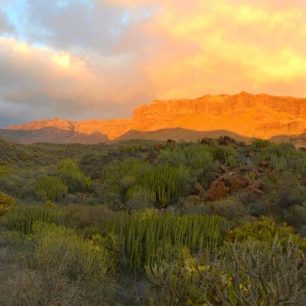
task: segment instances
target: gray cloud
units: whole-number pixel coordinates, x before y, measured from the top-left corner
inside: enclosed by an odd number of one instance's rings
[[[94,117],[99,118],[128,117],[135,106],[145,101],[149,101],[154,98],[153,89],[140,64],[139,59],[145,57],[149,50],[145,42],[146,36],[145,32],[139,31],[148,18],[152,6],[127,8],[116,5],[106,4],[97,0],[52,1],[46,0],[29,0],[22,8],[16,12],[10,29],[5,22],[5,28],[14,39],[0,39],[0,99],[6,102],[7,110],[2,106],[1,113],[8,113],[10,118],[12,111],[16,111],[16,116],[22,119],[58,116],[56,117],[81,118]],[[71,63],[68,70],[56,64],[55,56],[60,58],[65,56],[71,57]],[[3,18],[0,10],[0,31]],[[26,45],[19,45],[19,41],[26,41]],[[15,109],[24,109],[20,113]],[[73,68],[78,65],[82,68]]]
[[[273,0],[251,0],[247,3],[242,0],[199,1],[185,0],[179,1],[169,0],[0,0],[0,122],[53,117],[66,117],[71,119],[124,117],[129,116],[134,106],[159,98],[195,97],[205,94],[234,93],[242,90],[283,95],[305,96],[306,64],[305,50],[306,25],[305,0],[298,0],[293,2]]]
[[[134,106],[145,101],[150,101],[154,96],[147,81],[136,68],[123,70],[121,64],[111,63],[106,60],[99,60],[99,64],[91,68],[91,64],[86,63],[80,58],[67,54],[61,54],[49,49],[34,48],[30,45],[24,45],[13,39],[0,39],[0,98],[3,102],[0,113],[11,118],[15,117],[21,120],[51,117],[62,117],[79,119],[84,118],[100,118],[125,117],[129,116]]]
[[[9,24],[7,20],[6,16],[4,12],[1,8],[0,6],[0,33],[4,34],[8,32],[8,31],[12,31],[12,27]]]
[[[106,55],[114,54],[117,45],[125,34],[130,32],[133,27],[147,19],[153,9],[153,5],[142,7],[127,8],[116,5],[104,4],[104,1],[90,0],[70,0],[64,1],[56,0],[52,1],[46,0],[28,0],[26,9],[22,14],[23,21],[20,25],[23,36],[27,41],[33,43],[38,42],[53,48],[88,54],[90,52]],[[19,21],[15,22],[16,30],[14,34],[18,34]],[[121,49],[120,52],[125,51]]]

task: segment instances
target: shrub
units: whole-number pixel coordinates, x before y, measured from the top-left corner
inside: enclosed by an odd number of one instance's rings
[[[87,234],[98,233],[96,232],[102,233],[106,233],[108,225],[115,215],[115,213],[103,205],[96,205],[92,206],[86,205],[70,205],[65,208],[65,225],[75,229],[80,230]]]
[[[297,229],[298,233],[304,235],[302,236],[306,236],[306,231],[304,231],[306,228],[306,201],[301,205],[294,205],[284,212],[283,217],[286,222],[290,225]]]
[[[178,250],[176,258],[174,257],[170,260],[165,260],[159,263],[154,263],[145,267],[146,275],[152,286],[149,291],[149,296],[148,298],[150,305],[215,305],[213,304],[207,304],[207,302],[214,302],[212,298],[213,294],[209,284],[203,280],[202,276],[208,268],[205,265],[199,264],[196,259],[192,256],[187,248],[183,248]]]
[[[16,202],[14,198],[7,194],[2,192],[0,192],[0,216],[6,213],[13,208],[16,204]]]
[[[0,164],[0,177],[5,175],[9,173],[9,168],[6,166],[1,166]]]
[[[53,224],[35,223],[33,229],[37,242],[35,254],[36,258],[36,264],[43,270],[57,270],[58,273],[64,273],[71,281],[78,281],[99,282],[109,275],[113,275],[115,267],[113,263],[113,259],[108,256],[108,252],[102,243],[98,244],[93,243],[93,241],[85,240],[72,229],[68,229],[64,227]]]
[[[27,206],[22,207],[20,206],[15,209],[10,211],[6,216],[6,221],[7,225],[10,230],[17,231],[21,232],[25,234],[31,233],[33,230],[33,226],[34,222],[40,221],[42,222],[51,223],[55,222],[60,223],[63,219],[64,215],[62,210],[57,209],[53,208],[41,207],[33,206],[25,207]]]
[[[292,144],[287,144],[285,143],[281,144],[269,143],[264,146],[256,146],[256,152],[255,159],[258,164],[264,161],[269,163],[272,168],[278,171],[285,171],[292,170],[297,173],[304,175],[306,174],[306,156],[305,152],[296,149]]]
[[[158,158],[161,163],[165,163],[169,164],[173,166],[177,166],[183,165],[188,168],[194,171],[199,172],[207,171],[214,167],[213,156],[209,149],[203,145],[195,144],[191,144],[184,147],[177,147],[173,150],[167,149],[161,151]]]
[[[221,199],[210,204],[214,213],[214,214],[218,215],[234,220],[240,219],[246,216],[248,212],[247,211],[247,210],[243,204],[239,199],[238,197],[228,197],[224,199]]]
[[[57,201],[64,198],[67,195],[68,191],[67,187],[61,179],[57,177],[51,176],[47,176],[45,177],[41,177],[36,179],[35,193],[38,199],[41,199],[45,201]]]
[[[164,261],[160,264],[154,264],[146,266],[147,276],[152,285],[152,290],[149,297],[151,304],[156,305],[272,305],[304,305],[306,298],[305,288],[306,284],[306,263],[304,254],[293,244],[286,240],[285,249],[276,239],[272,245],[264,242],[249,241],[245,244],[231,244],[220,253],[218,257],[203,256],[199,261],[184,249],[178,259],[168,261]]]
[[[252,142],[251,147],[252,148],[254,149],[257,150],[264,148],[266,148],[272,143],[268,140],[258,139],[256,139]]]
[[[299,178],[294,174],[290,172],[277,172],[264,180],[264,186],[266,191],[267,191],[263,197],[271,211],[275,213],[278,213],[285,209],[287,209],[291,206],[296,205],[302,205],[302,204],[306,197],[306,190],[304,186],[300,182]]]
[[[77,284],[79,290],[84,301],[91,305],[109,305],[113,299],[116,289],[116,284],[114,278],[116,258],[107,249],[104,244],[102,237],[90,240],[86,240],[72,229],[68,229],[54,224],[34,223],[34,233],[35,247],[33,264],[43,275],[47,287],[51,288],[63,279],[68,280],[69,284]]]
[[[114,220],[110,225],[110,229],[118,238],[122,243],[122,262],[127,265],[129,269],[141,269],[145,265],[154,262],[158,262],[172,251],[179,247],[186,245],[193,252],[198,252],[207,249],[214,251],[222,243],[225,231],[230,225],[224,218],[215,216],[207,216],[191,215],[177,216],[170,214],[162,214],[154,213],[150,214],[134,213],[130,215],[124,214]]]
[[[230,245],[225,254],[225,260],[218,262],[217,271],[222,269],[223,273],[214,273],[215,276],[206,278],[206,281],[213,285],[212,289],[217,293],[219,301],[226,304],[239,305],[304,305],[306,300],[306,265],[305,256],[295,243],[293,243],[289,240],[279,243],[277,237],[270,243],[249,240],[246,244],[235,243]]]
[[[237,166],[238,162],[237,151],[236,153],[235,149],[230,146],[218,145],[211,149],[214,159],[220,162],[229,166],[233,167]]]
[[[278,224],[271,218],[267,217],[263,217],[260,219],[252,223],[247,223],[230,231],[228,234],[228,239],[232,241],[244,242],[247,241],[258,241],[256,242],[264,241],[272,244],[276,238],[279,244],[284,245],[289,241],[295,244],[300,248],[306,252],[306,240],[299,236],[294,233],[293,229],[285,224]]]
[[[88,177],[83,173],[80,171],[79,167],[75,161],[71,159],[66,159],[59,165],[58,170],[58,174],[59,176],[68,187],[69,192],[73,193],[79,191],[85,191],[89,189],[92,183],[89,177]]]
[[[154,199],[151,194],[150,190],[140,186],[136,186],[133,188],[129,189],[128,194],[128,198],[127,205],[128,209],[135,210],[149,208],[154,208],[153,203],[154,203]]]
[[[112,163],[105,168],[103,176],[105,179],[103,183],[105,189],[109,192],[117,192],[121,194],[121,200],[128,201],[129,188],[141,188],[150,193],[149,197],[156,205],[164,207],[176,202],[180,196],[184,195],[188,186],[189,177],[190,173],[186,167],[182,166],[174,166],[166,164],[154,165],[136,160],[128,159],[122,162],[116,162]]]

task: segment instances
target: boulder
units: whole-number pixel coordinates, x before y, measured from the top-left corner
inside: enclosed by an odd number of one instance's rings
[[[200,142],[202,144],[210,145],[213,144],[214,140],[212,138],[204,137],[203,137]]]
[[[226,173],[219,178],[214,181],[210,186],[207,192],[207,198],[209,201],[213,201],[218,200],[238,191],[243,190],[250,186],[251,184],[250,180],[246,177],[236,172],[231,171]]]
[[[218,179],[212,183],[207,193],[207,200],[212,201],[214,201],[225,197],[230,194],[230,188],[226,186],[224,182],[222,180]]]
[[[228,136],[220,136],[217,141],[218,141],[218,144],[223,145],[233,145],[238,143],[232,138]]]

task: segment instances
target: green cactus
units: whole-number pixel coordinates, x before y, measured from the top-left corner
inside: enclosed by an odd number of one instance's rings
[[[122,242],[122,262],[126,264],[130,269],[142,269],[145,265],[160,261],[170,254],[171,250],[175,250],[177,247],[186,246],[193,252],[199,252],[205,250],[215,251],[222,242],[226,230],[230,225],[224,218],[216,216],[210,216],[190,215],[178,216],[171,214],[162,214],[156,213],[148,214],[134,213],[130,215],[125,214],[115,219],[110,225],[110,229]]]

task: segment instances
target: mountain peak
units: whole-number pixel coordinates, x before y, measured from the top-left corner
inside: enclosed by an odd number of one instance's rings
[[[51,127],[67,131],[72,131],[89,135],[93,133],[101,133],[105,135],[110,139],[114,139],[126,133],[131,130],[144,131],[154,131],[164,129],[180,128],[199,131],[227,130],[247,137],[270,138],[277,135],[295,135],[302,134],[306,128],[306,99],[289,97],[281,97],[263,94],[254,95],[241,90],[240,94],[232,95],[221,95],[215,96],[207,95],[194,99],[175,99],[166,101],[160,100],[155,100],[150,104],[140,106],[135,109],[131,119],[97,120],[93,120],[73,121],[56,118],[48,120],[34,121],[26,124],[16,125],[8,128],[15,130],[26,130],[28,131]]]

